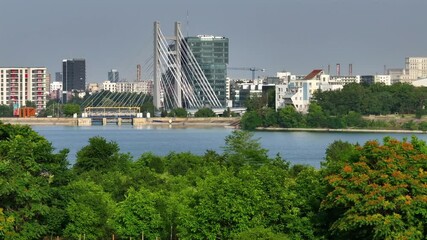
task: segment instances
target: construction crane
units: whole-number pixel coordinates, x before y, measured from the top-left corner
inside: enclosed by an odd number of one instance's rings
[[[252,80],[256,79],[255,78],[255,72],[258,71],[265,72],[265,69],[261,68],[253,67],[229,67],[226,69],[232,70],[236,70],[251,71],[252,73]]]

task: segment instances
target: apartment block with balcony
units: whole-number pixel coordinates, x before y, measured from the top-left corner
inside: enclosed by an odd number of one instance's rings
[[[43,67],[26,68],[18,67],[0,67],[0,104],[5,105],[14,105],[15,108],[25,106],[27,101],[32,101],[36,106],[36,110],[39,111],[46,107],[46,102],[47,80],[47,69]]]

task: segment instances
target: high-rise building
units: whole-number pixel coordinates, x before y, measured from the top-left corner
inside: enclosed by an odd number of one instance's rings
[[[109,71],[108,74],[108,81],[113,82],[119,82],[119,74],[118,70],[114,69],[113,69]]]
[[[46,83],[47,79],[47,69],[43,67],[27,68],[9,67],[7,68],[0,68],[0,104],[5,105],[13,105],[15,109],[26,105],[27,100],[33,102],[36,106],[37,111],[39,111],[46,107],[46,97],[45,93],[47,89]]]
[[[63,69],[62,73],[63,77],[63,103],[67,102],[68,98],[67,98],[73,90],[80,91],[84,91],[86,83],[86,68],[85,59],[63,59]]]
[[[224,107],[226,105],[227,87],[226,88],[227,66],[229,59],[229,38],[206,35],[199,35],[196,37],[186,37],[185,40],[206,77],[213,90],[221,103]],[[208,99],[204,96],[200,85],[195,82],[194,86],[196,94],[203,100]]]
[[[64,59],[63,62],[63,90],[65,91],[80,90],[84,91],[85,90],[86,78],[86,68],[85,59]]]

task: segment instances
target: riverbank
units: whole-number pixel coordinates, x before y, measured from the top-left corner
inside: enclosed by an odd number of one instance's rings
[[[220,117],[204,118],[172,118],[167,117],[163,118],[135,118],[131,125],[137,126],[152,125],[177,126],[175,127],[183,126],[192,127],[190,126],[201,127],[205,126],[210,127],[233,127],[239,124],[240,118],[224,118]],[[0,121],[7,124],[17,124],[35,126],[78,126],[82,122],[83,118],[0,118]],[[90,126],[92,123],[84,123],[86,124],[81,126]]]
[[[280,128],[266,127],[268,128],[262,127],[257,127],[256,130],[259,131],[277,131],[298,132],[347,132],[352,133],[350,132],[359,133],[407,133],[422,134],[426,134],[427,132],[427,131],[415,130],[408,130],[386,129],[340,129],[318,128]]]

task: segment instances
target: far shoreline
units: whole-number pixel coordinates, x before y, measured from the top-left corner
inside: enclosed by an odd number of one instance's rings
[[[287,128],[265,127],[258,127],[254,130],[259,131],[274,131],[281,132],[279,131],[296,132],[338,132],[359,133],[407,133],[422,134],[426,134],[427,132],[427,131],[418,130],[390,129],[342,129],[320,128]]]

